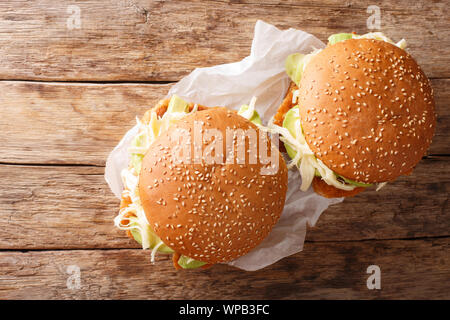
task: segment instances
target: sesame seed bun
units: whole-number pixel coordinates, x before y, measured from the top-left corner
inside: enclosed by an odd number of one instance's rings
[[[179,148],[181,143],[175,143],[179,130],[193,131],[195,123],[201,123],[203,128],[216,130],[221,133],[225,140],[227,128],[247,130],[252,129],[260,131],[255,125],[235,112],[224,108],[211,108],[190,114],[169,128],[167,132],[152,143],[144,158],[139,179],[139,191],[142,204],[150,225],[165,244],[179,254],[210,264],[230,261],[244,255],[260,243],[269,233],[280,217],[284,204],[287,188],[287,169],[281,154],[274,148],[270,149],[278,156],[279,165],[275,175],[261,175],[261,169],[265,166],[259,161],[251,164],[247,155],[243,164],[207,163],[204,157],[182,162],[176,159],[174,149]],[[207,154],[208,143],[202,143],[203,155]],[[249,155],[250,145],[245,143],[245,153]],[[194,146],[190,151],[195,154]]]
[[[299,97],[298,101],[302,126],[307,143],[316,156],[323,161],[325,165],[339,175],[358,182],[373,183],[392,181],[398,176],[410,173],[425,153],[431,143],[436,121],[433,93],[428,79],[413,58],[405,51],[387,42],[369,39],[351,39],[329,46],[313,57],[306,67],[299,85]]]
[[[348,197],[352,197],[362,192],[366,189],[362,187],[358,187],[352,190],[345,190],[339,189],[331,185],[329,185],[319,177],[314,177],[312,184],[314,191],[318,194],[322,196],[327,198]],[[286,113],[292,108],[298,104],[292,102],[293,92],[298,89],[294,82],[291,82],[286,95],[279,108],[274,116],[274,125],[282,126]],[[286,152],[283,142],[279,146],[280,152]]]

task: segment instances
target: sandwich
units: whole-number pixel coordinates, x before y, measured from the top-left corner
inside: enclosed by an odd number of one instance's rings
[[[297,166],[302,179],[301,189],[305,191],[312,185],[315,192],[327,198],[353,196],[374,185],[378,189],[402,175],[409,175],[430,146],[436,125],[435,107],[432,88],[429,80],[411,55],[405,51],[405,40],[395,43],[380,32],[361,35],[346,33],[331,35],[326,48],[305,55],[296,53],[286,58],[286,71],[292,82],[285,98],[269,125],[273,132],[278,132],[291,161],[287,167]]]
[[[262,122],[254,107],[255,99],[248,105],[244,105],[238,112],[222,107],[207,107],[187,102],[175,95],[168,99],[162,100],[138,121],[139,129],[129,148],[130,155],[128,167],[122,171],[123,189],[119,213],[114,220],[116,227],[123,230],[144,248],[151,250],[151,261],[154,262],[156,253],[171,254],[174,267],[178,269],[206,268],[218,263],[225,263],[241,257],[257,246],[269,233],[278,220],[283,209],[287,188],[287,167],[277,145],[258,126]]]

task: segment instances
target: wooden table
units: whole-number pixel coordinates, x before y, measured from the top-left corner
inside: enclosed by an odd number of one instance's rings
[[[283,29],[291,27],[305,30],[325,41],[330,34],[338,32],[367,32],[368,8],[374,1],[311,0],[302,3],[293,1],[151,1],[111,0],[63,1],[43,0],[23,1],[0,1],[0,299],[26,298],[61,299],[184,299],[208,299],[413,298],[450,298],[450,212],[449,207],[450,175],[450,92],[450,30],[448,1],[384,1],[378,5],[381,11],[381,31],[396,40],[406,38],[410,51],[430,78],[435,91],[438,119],[436,135],[429,152],[411,176],[403,177],[378,192],[371,190],[326,210],[315,227],[309,230],[303,251],[260,271],[246,272],[224,265],[201,271],[183,272],[173,270],[169,257],[159,256],[155,265],[150,264],[149,255],[114,227],[112,220],[118,210],[118,201],[110,191],[103,178],[106,157],[122,136],[149,107],[166,94],[171,84],[196,68],[237,61],[249,54],[255,21],[261,19]],[[381,290],[369,290],[366,284],[370,264],[381,268]],[[76,282],[78,269],[81,282]]]

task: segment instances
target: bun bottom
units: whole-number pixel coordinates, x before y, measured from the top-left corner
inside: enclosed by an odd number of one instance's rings
[[[319,177],[314,177],[312,185],[315,192],[320,195],[327,198],[347,197],[351,197],[365,190],[365,187],[357,187],[350,191],[339,189],[333,186],[329,185]],[[291,82],[288,91],[277,112],[274,116],[274,125],[282,126],[286,113],[297,104],[292,103],[293,92],[298,89],[294,82]],[[280,152],[286,152],[286,150],[283,143],[280,143],[279,146]]]

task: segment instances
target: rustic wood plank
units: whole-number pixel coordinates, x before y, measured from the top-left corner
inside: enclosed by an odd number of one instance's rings
[[[449,205],[450,183],[450,159],[446,157],[425,160],[421,162],[411,176],[400,177],[394,182],[389,184],[379,191],[367,191],[352,198],[347,198],[343,203],[332,206],[321,216],[317,224],[307,235],[307,239],[314,241],[331,241],[369,239],[404,238],[410,238],[425,237],[433,235],[445,236],[450,234],[450,209]]]
[[[119,202],[112,194],[103,177],[104,168],[90,167],[41,167],[9,166],[1,165],[0,170],[2,178],[0,194],[1,212],[0,224],[2,231],[1,243],[0,248],[37,248],[41,249],[50,248],[97,248],[140,247],[114,226],[113,219],[117,213]]]
[[[0,102],[1,106],[0,129],[0,162],[32,164],[86,164],[104,166],[108,154],[119,141],[125,132],[134,125],[136,116],[140,116],[157,101],[165,96],[170,85],[152,84],[77,84],[0,81]],[[450,137],[448,133],[450,129],[450,104],[449,79],[437,79],[432,82],[435,91],[438,119],[436,135],[429,151],[430,154],[449,154]]]
[[[2,152],[0,158],[2,162],[24,163],[83,164],[104,165],[108,154],[120,140],[125,133],[136,123],[136,116],[141,116],[160,99],[164,98],[169,88],[168,85],[125,84],[127,85],[110,84],[106,85],[90,84],[45,83],[25,82],[0,82],[0,103],[2,107],[0,122],[0,144]]]
[[[331,0],[325,1],[310,1],[300,4],[294,1],[188,1],[109,0],[65,1],[39,0],[27,1],[16,0],[0,2],[0,79],[45,80],[134,81],[165,80],[176,81],[195,68],[237,61],[249,54],[256,19],[262,19],[283,29],[293,27],[302,29],[315,35],[325,41],[331,33],[352,31],[363,33],[368,31],[366,21],[371,14],[365,10],[374,2],[367,0],[360,2]],[[411,52],[422,66],[429,77],[450,77],[450,58],[447,53],[450,45],[449,26],[447,4],[446,0],[432,1],[386,1],[377,3],[381,10],[381,30],[394,39],[407,38]],[[67,22],[71,15],[67,10],[70,4],[80,7],[81,29],[68,29]]]
[[[110,191],[103,178],[103,167],[84,167],[0,165],[0,229],[2,233],[0,240],[0,249],[51,249],[104,248],[138,248],[137,244],[114,227],[113,220],[117,212],[119,203]],[[371,190],[329,208],[319,220],[318,225],[307,232],[307,239],[311,241],[337,241],[450,236],[450,212],[448,204],[448,196],[450,192],[450,158],[444,157],[422,161],[411,176],[401,178],[378,192]]]
[[[374,299],[450,299],[450,284],[448,280],[450,275],[450,238],[422,240],[350,242],[338,243],[306,243],[304,251],[282,260],[271,266],[255,272],[246,272],[224,265],[215,266],[207,270],[177,271],[173,268],[169,257],[160,255],[153,266],[149,261],[149,253],[138,250],[82,250],[7,252],[0,252],[0,299],[225,299]],[[381,270],[381,290],[368,290],[366,284],[368,276],[367,267],[371,265],[378,265]],[[80,271],[79,289],[68,278],[75,273],[68,266],[78,266]]]

